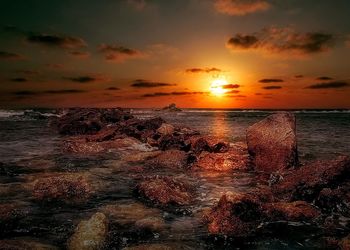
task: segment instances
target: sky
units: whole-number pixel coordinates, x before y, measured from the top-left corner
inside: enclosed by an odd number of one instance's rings
[[[350,108],[350,0],[164,0],[52,0],[48,1],[32,0],[0,0],[0,108],[51,107],[124,107],[147,108],[162,107],[172,103],[185,108],[262,108],[283,109],[306,108]]]

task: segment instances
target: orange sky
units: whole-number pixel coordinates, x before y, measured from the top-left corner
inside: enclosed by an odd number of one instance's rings
[[[321,1],[318,5],[300,0],[287,0],[280,3],[268,0],[186,0],[170,1],[144,0],[106,1],[102,4],[95,1],[54,1],[45,3],[36,1],[15,1],[7,2],[1,12],[0,22],[3,26],[0,36],[0,92],[0,106],[4,108],[29,107],[68,107],[72,106],[125,107],[161,107],[175,102],[179,107],[210,108],[350,108],[350,78],[349,73],[350,43],[349,2],[345,0]],[[225,94],[217,95],[211,85],[218,78],[222,83]]]

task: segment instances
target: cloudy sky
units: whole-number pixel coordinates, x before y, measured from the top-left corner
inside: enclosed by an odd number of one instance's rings
[[[1,0],[0,19],[0,106],[8,108],[23,107],[66,107],[70,106],[129,107],[160,107],[175,102],[181,107],[226,108],[350,108],[350,0],[344,0],[122,0],[58,0],[43,1],[37,0]]]

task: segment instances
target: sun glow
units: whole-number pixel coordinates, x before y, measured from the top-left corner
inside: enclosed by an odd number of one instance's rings
[[[229,84],[227,82],[225,79],[215,79],[211,84],[210,89],[211,93],[216,96],[223,96],[228,90],[223,87]]]

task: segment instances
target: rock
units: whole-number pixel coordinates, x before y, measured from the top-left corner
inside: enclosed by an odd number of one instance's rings
[[[123,138],[105,141],[99,142],[87,141],[83,138],[79,137],[73,137],[64,141],[63,146],[63,151],[69,153],[73,153],[85,155],[97,154],[109,152],[117,150],[118,151],[132,150],[139,151],[152,151],[153,149],[152,147],[146,144],[142,143],[138,140],[134,138],[130,137]]]
[[[168,106],[162,108],[162,111],[173,112],[178,112],[183,111],[177,107],[176,108],[176,104],[172,103],[173,104],[169,104]]]
[[[229,144],[226,142],[222,141],[219,139],[212,137],[206,137],[198,135],[194,135],[196,136],[191,136],[186,142],[186,144],[190,144],[191,145],[191,149],[194,153],[199,154],[203,151],[218,153],[228,152],[229,148]]]
[[[18,221],[22,219],[28,214],[28,210],[26,208],[15,203],[10,204],[8,203],[3,203],[5,204],[0,204],[0,231],[3,232],[14,227]]]
[[[135,163],[144,162],[152,159],[156,157],[163,152],[161,151],[155,150],[157,151],[141,152],[133,152],[128,154],[124,154],[121,156],[121,160],[124,161],[131,163]]]
[[[339,243],[339,248],[342,250],[350,250],[350,233],[349,235],[342,239]]]
[[[68,242],[68,250],[98,250],[102,249],[105,245],[108,232],[108,221],[106,216],[102,213],[98,213],[94,214],[90,219],[85,221],[81,221],[76,228],[73,235],[71,237]]]
[[[146,162],[146,165],[152,168],[164,168],[181,169],[185,169],[190,162],[189,161],[189,156],[186,152],[178,150],[166,150],[168,151],[163,151],[155,157],[151,159]]]
[[[246,237],[252,234],[252,233],[258,225],[262,215],[261,205],[259,199],[250,194],[230,193],[227,193],[221,197],[217,205],[211,209],[211,211],[204,216],[204,220],[207,224],[208,232],[215,235],[225,235],[235,237]]]
[[[175,127],[173,125],[165,123],[163,123],[157,130],[158,133],[162,135],[172,135],[174,133],[175,129]]]
[[[101,208],[101,212],[108,216],[110,223],[116,223],[122,226],[127,226],[134,225],[138,221],[148,218],[155,218],[162,219],[162,213],[159,209],[155,208],[150,208],[138,202],[123,201],[123,203],[117,204],[113,204],[107,205]]]
[[[178,244],[167,244],[156,243],[152,244],[144,244],[133,246],[128,247],[121,249],[124,250],[175,250],[190,249],[192,249],[187,246]]]
[[[350,208],[350,184],[346,183],[347,184],[342,184],[338,187],[334,189],[328,188],[323,188],[320,192],[318,196],[315,201],[315,205],[319,207],[324,211],[330,213],[336,212],[338,213],[345,214],[349,214]]]
[[[198,157],[197,161],[194,165],[194,169],[208,170],[213,171],[230,171],[238,169],[243,170],[248,169],[248,165],[249,161],[248,155],[244,152],[238,151],[232,149],[225,153],[216,153],[202,152]]]
[[[44,177],[37,179],[34,183],[32,193],[35,199],[39,201],[46,202],[63,202],[71,204],[72,203],[80,203],[86,201],[90,197],[91,193],[91,189],[90,185],[85,177],[83,176],[72,174],[68,174],[64,175],[60,175],[51,177]]]
[[[247,141],[249,154],[251,155],[256,170],[260,171],[273,172],[286,169],[292,167],[297,166],[298,162],[295,116],[291,113],[284,112],[282,113],[278,113],[271,115],[259,122],[251,126],[247,130]]]
[[[111,140],[116,139],[124,138],[126,136],[119,133],[119,127],[117,126],[110,126],[102,129],[95,134],[93,135],[86,135],[85,138],[87,142],[99,142]]]
[[[323,188],[333,187],[337,187],[348,181],[350,176],[350,157],[344,156],[340,156],[334,160],[326,161],[317,161],[306,165],[296,170],[290,171],[285,173],[282,181],[281,181],[273,187],[275,194],[286,198],[289,200],[303,200],[311,202],[319,196],[320,192]]]
[[[103,109],[81,108],[76,108],[74,109],[65,110],[65,113],[54,122],[57,127],[60,134],[69,135],[90,134],[94,134],[100,130],[108,124],[120,122],[131,119],[132,115],[119,109]]]
[[[54,246],[41,243],[37,241],[30,240],[24,239],[10,239],[8,240],[0,240],[0,250],[56,250],[60,249]]]
[[[313,206],[303,201],[296,201],[292,202],[282,202],[270,203],[263,206],[264,212],[269,219],[275,220],[298,221],[309,221],[314,219],[320,215],[320,212]]]
[[[149,230],[153,231],[160,232],[166,228],[166,225],[163,218],[155,217],[147,217],[149,218],[144,218],[139,220],[135,222],[135,227],[139,229],[140,230]]]
[[[191,191],[189,185],[185,183],[170,177],[159,176],[152,177],[146,178],[142,181],[136,186],[136,190],[139,195],[153,202],[157,205],[163,206],[174,205],[189,205],[192,200],[192,196],[190,192]]]
[[[190,150],[190,145],[186,144],[186,136],[182,134],[174,134],[172,135],[165,135],[160,137],[158,141],[158,146],[160,150],[166,150],[175,149],[179,150],[188,151]]]

